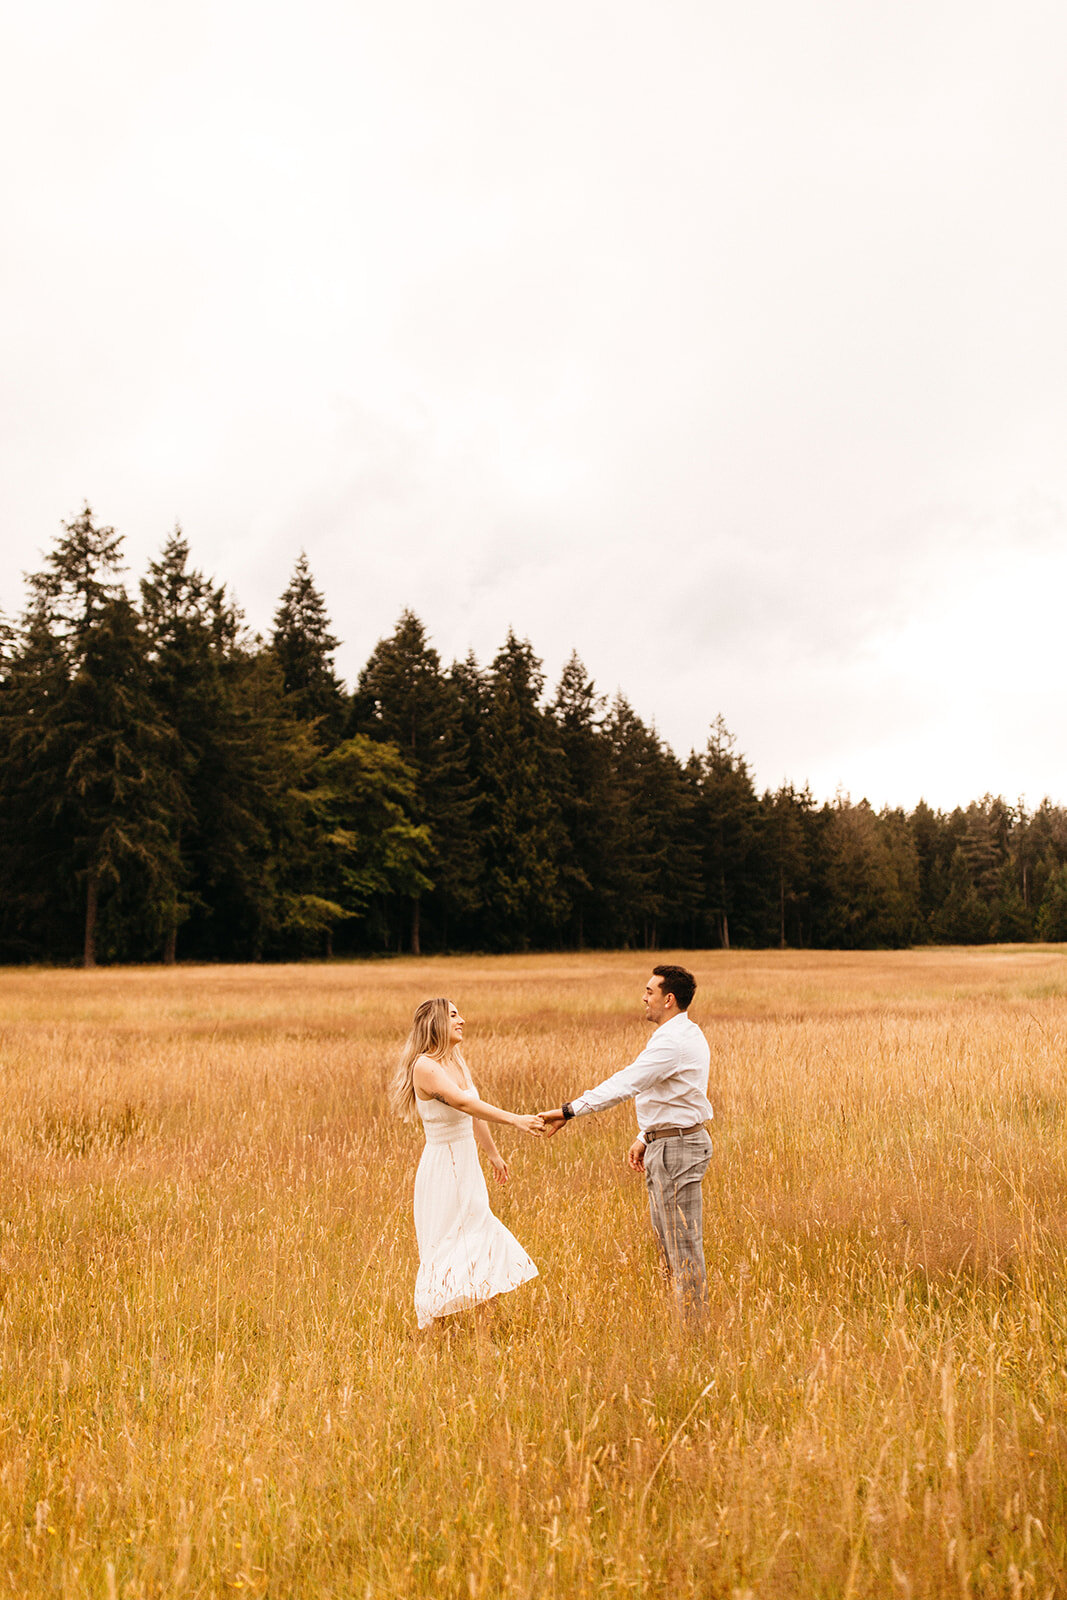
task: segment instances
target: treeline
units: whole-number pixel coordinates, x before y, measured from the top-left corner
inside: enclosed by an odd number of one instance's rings
[[[302,555],[265,641],[250,634],[225,589],[192,567],[180,531],[170,538],[132,596],[122,581],[122,540],[83,509],[28,581],[28,604],[19,622],[3,626],[0,680],[0,960],[255,959],[398,950],[767,945],[846,948],[1067,938],[1067,811],[1046,801],[1032,814],[991,795],[949,813],[874,809],[842,798],[818,805],[805,787],[759,793],[721,718],[703,750],[682,763],[620,695],[607,704],[574,654],[550,692],[531,645],[510,633],[487,667],[470,657],[445,667],[410,611],[375,648],[350,694],[336,676],[330,618]]]

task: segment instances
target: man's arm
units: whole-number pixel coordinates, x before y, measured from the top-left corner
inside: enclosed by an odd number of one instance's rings
[[[635,1172],[645,1172],[644,1159],[646,1144],[643,1136],[639,1135],[628,1151],[627,1160],[629,1165]]]
[[[646,1047],[630,1065],[618,1071],[591,1090],[586,1091],[575,1100],[540,1114],[545,1122],[545,1134],[552,1137],[571,1117],[602,1111],[629,1099],[657,1082],[671,1069],[677,1058],[676,1048],[670,1039],[658,1042],[654,1035]]]

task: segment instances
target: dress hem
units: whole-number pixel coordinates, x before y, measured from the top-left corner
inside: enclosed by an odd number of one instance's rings
[[[494,1288],[484,1293],[465,1292],[454,1297],[442,1307],[426,1315],[417,1310],[417,1322],[420,1330],[430,1326],[436,1321],[472,1308],[504,1294],[511,1292],[540,1275],[535,1265],[532,1270],[526,1273],[513,1283]]]

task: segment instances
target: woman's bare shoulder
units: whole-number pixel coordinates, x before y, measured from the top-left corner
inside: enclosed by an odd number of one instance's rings
[[[436,1071],[439,1067],[439,1063],[429,1056],[423,1054],[416,1058],[412,1068],[412,1078],[417,1094],[420,1082],[432,1082]],[[419,1098],[429,1098],[425,1095],[420,1095]]]
[[[436,1098],[433,1093],[419,1094],[420,1085],[425,1086],[428,1090],[434,1086],[440,1085],[443,1079],[458,1089],[460,1087],[441,1061],[423,1053],[416,1059],[412,1071],[413,1083],[418,1097],[422,1099]]]

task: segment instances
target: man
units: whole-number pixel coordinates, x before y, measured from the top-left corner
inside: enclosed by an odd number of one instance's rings
[[[704,1125],[714,1115],[707,1097],[710,1051],[702,1031],[687,1015],[696,987],[694,976],[684,967],[665,965],[655,967],[644,992],[645,1016],[656,1028],[650,1043],[632,1063],[570,1102],[542,1114],[550,1137],[574,1117],[599,1112],[633,1097],[640,1131],[627,1156],[631,1169],[645,1174],[653,1228],[681,1308],[689,1315],[701,1314],[706,1304],[706,1275],[703,1249],[701,1184],[711,1155],[711,1139]]]

